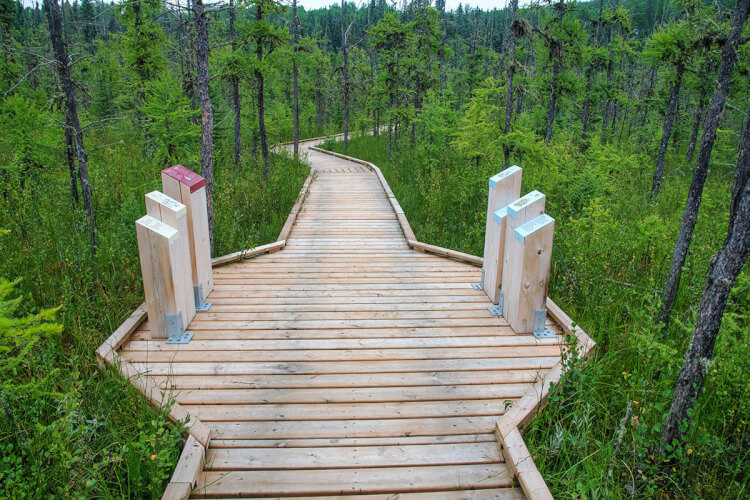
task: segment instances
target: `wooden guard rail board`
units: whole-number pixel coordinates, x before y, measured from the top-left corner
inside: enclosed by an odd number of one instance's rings
[[[545,402],[550,385],[562,374],[560,338],[538,340],[530,335],[515,335],[504,319],[487,314],[488,296],[470,286],[480,280],[481,258],[418,242],[378,167],[312,148],[320,139],[299,143],[313,169],[277,242],[214,259],[214,290],[207,299],[214,304],[210,311],[198,313],[187,329],[195,335],[189,344],[171,345],[151,340],[144,305],[140,306],[96,352],[101,365],[113,365],[157,406],[167,397],[175,399],[169,417],[188,422],[189,438],[163,498],[258,497],[294,498],[363,495],[368,498],[450,499],[459,498],[548,498],[549,492],[519,434]],[[581,353],[588,354],[595,344],[549,299],[547,327],[577,336]]]

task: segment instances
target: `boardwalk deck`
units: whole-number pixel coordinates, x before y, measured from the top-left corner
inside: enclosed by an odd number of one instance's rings
[[[525,498],[503,456],[495,433],[498,418],[554,367],[559,366],[561,347],[558,339],[537,340],[531,335],[515,335],[504,319],[489,315],[487,295],[470,287],[481,279],[479,267],[411,250],[376,173],[364,166],[308,149],[315,176],[283,250],[214,269],[215,289],[207,300],[214,305],[208,312],[199,312],[188,329],[195,334],[189,345],[170,345],[150,339],[148,321],[143,322],[122,345],[118,356],[159,388],[171,391],[178,405],[211,429],[211,439],[191,495],[196,498],[247,497],[297,497],[355,495],[371,498],[451,499]],[[561,332],[560,327],[548,318],[549,326]]]

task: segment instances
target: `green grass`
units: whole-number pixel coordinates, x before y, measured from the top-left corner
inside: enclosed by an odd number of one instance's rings
[[[81,210],[72,208],[65,162],[60,148],[45,151],[47,167],[32,166],[26,170],[5,168],[0,199],[0,226],[9,232],[0,238],[0,276],[19,281],[9,297],[19,296],[22,302],[5,315],[16,319],[46,308],[61,307],[56,314],[46,314],[48,324],[61,323],[62,331],[36,335],[38,340],[28,352],[11,335],[0,334],[0,366],[21,360],[12,371],[3,372],[0,397],[0,498],[159,498],[179,456],[185,435],[181,426],[167,421],[168,406],[157,411],[114,370],[98,371],[94,351],[143,300],[134,221],[145,213],[144,194],[160,187],[159,171],[167,165],[154,165],[142,149],[135,131],[124,125],[116,131],[87,135],[98,233],[97,257],[92,259],[88,241],[87,225]],[[261,166],[247,159],[239,170],[232,165],[230,148],[218,149],[215,167],[215,256],[274,241],[309,171],[306,166],[283,155],[273,155],[268,184],[262,181]],[[199,165],[187,163],[186,167],[199,171]],[[97,148],[120,140],[124,143]],[[0,304],[0,327],[4,311]]]
[[[673,386],[688,340],[710,258],[720,246],[725,237],[732,178],[729,168],[717,166],[737,155],[732,144],[719,144],[713,156],[717,163],[707,181],[700,216],[683,276],[679,299],[669,330],[664,335],[654,321],[690,181],[682,161],[684,152],[670,151],[664,186],[655,203],[648,202],[654,163],[639,144],[617,147],[593,141],[583,153],[572,138],[561,132],[551,146],[513,160],[524,168],[523,193],[536,188],[547,195],[547,210],[556,220],[550,296],[598,342],[596,356],[583,367],[574,364],[550,397],[550,404],[525,433],[525,439],[554,496],[561,498],[630,498],[634,496],[693,498],[738,498],[748,494],[750,430],[750,377],[746,361],[750,355],[750,271],[741,275],[730,300],[716,348],[716,355],[684,447],[668,452],[675,468],[662,466],[657,452],[662,422],[670,406]],[[487,178],[501,170],[495,162],[475,162],[460,156],[444,143],[419,140],[413,148],[405,137],[388,162],[385,133],[378,137],[352,138],[345,154],[373,162],[381,168],[420,241],[479,255],[483,254]],[[344,153],[343,144],[329,141],[323,146]]]

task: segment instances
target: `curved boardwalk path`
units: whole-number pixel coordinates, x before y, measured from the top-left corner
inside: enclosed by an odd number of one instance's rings
[[[176,402],[213,431],[193,497],[300,497],[368,494],[368,498],[438,499],[471,498],[524,498],[506,466],[494,432],[498,416],[561,359],[558,340],[539,341],[530,335],[515,335],[504,319],[489,316],[487,296],[470,285],[481,280],[478,267],[411,250],[375,173],[361,165],[309,150],[309,161],[316,175],[283,250],[214,269],[216,288],[207,300],[214,304],[209,312],[199,312],[189,327],[195,338],[185,346],[149,340],[148,323],[142,324],[118,353],[162,388],[173,388]]]

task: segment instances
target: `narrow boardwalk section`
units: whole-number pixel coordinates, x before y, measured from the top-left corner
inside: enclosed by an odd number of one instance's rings
[[[457,499],[524,498],[505,465],[494,431],[498,416],[561,359],[558,339],[538,340],[531,335],[515,335],[504,319],[489,315],[487,295],[470,287],[481,279],[478,267],[411,250],[376,175],[366,167],[310,150],[309,161],[316,174],[284,250],[214,269],[215,289],[208,299],[214,306],[207,312],[199,312],[188,329],[195,334],[189,345],[170,345],[150,339],[146,321],[120,350],[120,356],[145,372],[160,388],[172,389],[176,402],[213,431],[204,466],[192,495],[197,498],[368,495],[373,498]]]

